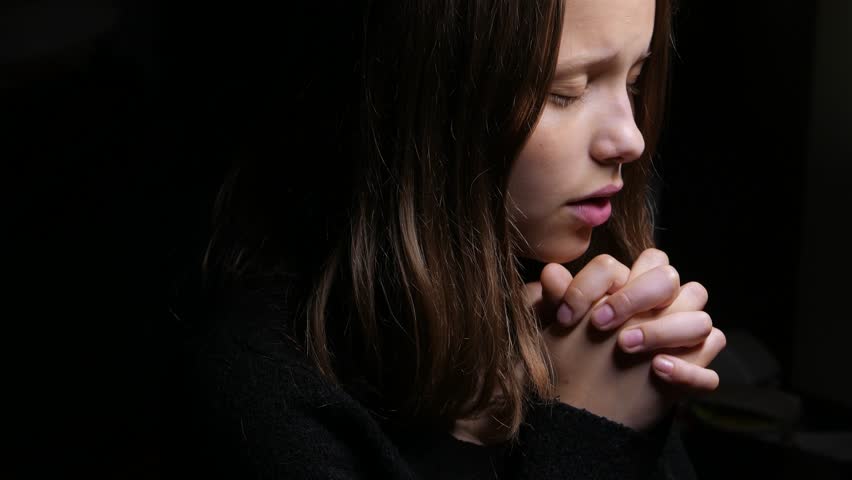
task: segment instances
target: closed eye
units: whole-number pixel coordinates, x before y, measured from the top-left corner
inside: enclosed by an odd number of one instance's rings
[[[633,96],[637,96],[641,94],[641,90],[638,85],[638,82],[627,83],[627,90],[629,94]]]
[[[551,93],[549,96],[550,100],[557,106],[561,108],[565,108],[579,100],[581,96],[567,96]]]
[[[637,66],[633,68],[638,67],[638,71],[633,78],[628,81],[627,85],[627,89],[628,93],[635,96],[641,94],[641,89],[639,88],[641,83],[643,70],[644,66],[644,62],[647,57],[646,55]]]

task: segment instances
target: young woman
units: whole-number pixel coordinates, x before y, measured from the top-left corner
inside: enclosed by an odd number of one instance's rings
[[[207,427],[198,465],[215,475],[294,478],[680,478],[692,472],[670,430],[672,406],[685,393],[715,389],[719,377],[706,367],[724,346],[724,338],[703,311],[708,293],[697,283],[682,284],[664,253],[652,248],[652,220],[646,182],[662,112],[668,56],[670,6],[668,0],[376,0],[325,11],[328,54],[306,59],[305,72],[319,67],[292,97],[293,130],[277,132],[290,152],[273,162],[254,155],[223,190],[224,210],[206,262],[239,286],[222,321],[195,344],[193,378],[201,379],[201,398],[194,411]]]

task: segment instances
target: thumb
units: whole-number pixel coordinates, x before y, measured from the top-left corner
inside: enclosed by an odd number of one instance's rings
[[[553,313],[553,309],[548,306],[548,302],[545,301],[542,294],[543,293],[542,284],[540,281],[526,283],[524,286],[524,291],[526,299],[526,304],[534,310],[540,328],[545,328],[552,322],[555,317]]]
[[[524,291],[526,303],[527,305],[533,307],[536,311],[541,307],[543,299],[543,294],[542,283],[539,281],[524,283]]]
[[[527,305],[531,306],[535,311],[542,326],[546,326],[556,319],[555,313],[573,277],[561,264],[552,263],[545,266],[540,276],[540,281],[527,283],[524,286]]]
[[[554,263],[549,263],[542,271],[540,278],[543,300],[550,308],[557,308],[562,302],[564,296],[573,278],[571,274],[565,267],[560,264]]]

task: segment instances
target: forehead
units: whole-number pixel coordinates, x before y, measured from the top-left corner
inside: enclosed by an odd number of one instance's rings
[[[616,54],[633,54],[637,51],[644,51],[648,46],[653,32],[655,9],[655,0],[564,0],[565,9],[562,36],[560,46],[559,57],[561,61],[577,56],[610,56]]]

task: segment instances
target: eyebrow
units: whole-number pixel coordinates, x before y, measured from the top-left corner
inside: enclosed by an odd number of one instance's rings
[[[557,71],[561,73],[571,73],[578,70],[595,69],[607,64],[612,63],[616,58],[619,52],[614,52],[610,54],[601,56],[582,56],[570,59],[557,64]],[[645,50],[633,65],[637,65],[645,61],[651,54],[651,50]]]

